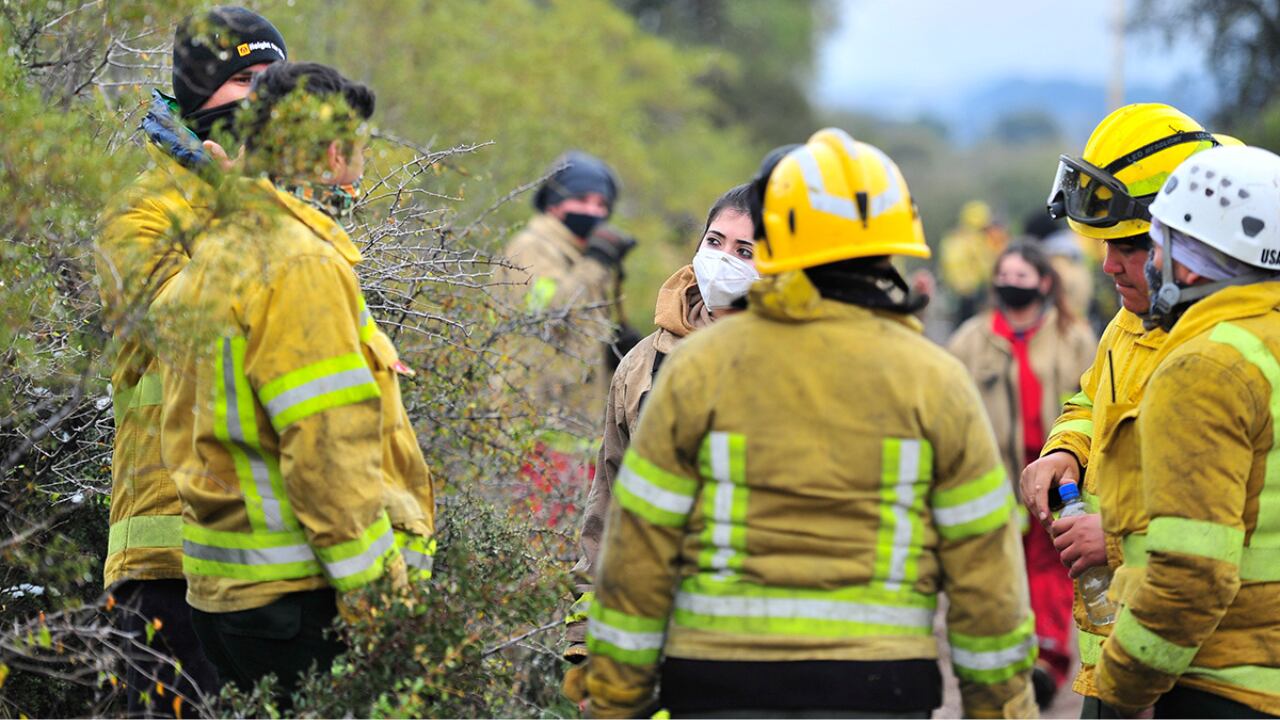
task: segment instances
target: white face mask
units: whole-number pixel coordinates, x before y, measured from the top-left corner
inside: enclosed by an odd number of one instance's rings
[[[733,302],[746,295],[753,282],[760,277],[753,266],[741,259],[730,254],[708,247],[704,247],[697,252],[692,262],[702,300],[709,309],[716,310],[731,306]]]

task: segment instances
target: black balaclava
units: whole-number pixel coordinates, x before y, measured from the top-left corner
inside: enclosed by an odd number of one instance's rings
[[[175,35],[173,55],[173,88],[182,118],[202,140],[207,139],[216,121],[225,120],[228,127],[239,103],[229,103],[215,108],[199,109],[228,79],[245,68],[253,65],[287,60],[287,51],[284,39],[277,29],[263,17],[242,7],[226,6],[212,9],[206,14],[189,18],[180,25]]]

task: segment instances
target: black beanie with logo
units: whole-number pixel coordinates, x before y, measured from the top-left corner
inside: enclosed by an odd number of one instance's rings
[[[225,6],[212,9],[208,13],[187,18],[176,30],[173,54],[173,89],[183,117],[193,114],[232,76],[249,66],[287,60],[287,51],[284,39],[277,29],[265,18],[243,7]]]

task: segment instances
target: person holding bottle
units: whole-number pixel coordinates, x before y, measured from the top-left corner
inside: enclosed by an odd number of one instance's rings
[[[993,308],[966,321],[953,336],[948,347],[974,378],[1001,448],[1003,462],[1013,477],[1037,457],[1063,400],[1078,391],[1078,379],[1091,360],[1096,340],[1087,324],[1078,318],[1067,304],[1061,280],[1038,245],[1019,243],[1006,247],[993,264]],[[1045,527],[1027,522],[1023,512],[1023,546],[1040,653],[1033,676],[1037,702],[1044,708],[1067,680],[1071,669],[1072,585]]]

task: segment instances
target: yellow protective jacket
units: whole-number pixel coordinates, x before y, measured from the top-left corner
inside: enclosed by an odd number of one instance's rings
[[[99,288],[109,322],[113,325],[116,350],[111,377],[115,432],[112,451],[112,486],[108,551],[103,573],[107,587],[126,579],[142,580],[182,578],[181,507],[172,478],[160,459],[161,381],[141,323],[148,304],[162,285],[186,265],[187,245],[208,219],[212,188],[207,182],[155,146],[146,145],[154,164],[111,204],[102,218],[95,256]]]
[[[504,259],[516,267],[500,271],[500,281],[509,285],[512,303],[531,314],[545,315],[555,319],[547,334],[540,337],[512,336],[504,344],[512,365],[504,380],[508,386],[525,392],[547,426],[582,437],[582,429],[595,427],[609,381],[603,345],[613,337],[608,307],[614,296],[617,273],[585,254],[585,246],[554,216],[539,213],[511,240],[503,252]]]
[[[1091,367],[1080,378],[1081,391],[1064,405],[1062,413],[1051,429],[1041,456],[1058,451],[1070,452],[1084,468],[1083,496],[1092,513],[1104,506],[1103,520],[1109,566],[1117,569],[1124,561],[1117,527],[1146,528],[1139,492],[1138,464],[1139,450],[1131,424],[1123,421],[1134,414],[1149,376],[1155,367],[1157,354],[1168,335],[1159,329],[1145,331],[1140,317],[1122,308],[1104,331]],[[1073,691],[1089,697],[1098,697],[1093,668],[1100,654],[1102,642],[1114,626],[1096,626],[1089,621],[1082,599],[1077,591],[1072,611],[1077,625],[1081,670],[1073,683]]]
[[[238,210],[199,239],[188,265],[168,283],[150,309],[158,330],[158,356],[164,384],[163,453],[183,502],[183,567],[188,583],[188,603],[205,612],[229,612],[263,606],[287,593],[329,587],[351,591],[380,576],[387,565],[402,556],[410,567],[428,572],[434,513],[430,479],[399,397],[397,371],[403,369],[389,339],[378,329],[365,304],[353,268],[361,257],[343,230],[326,215],[260,180],[240,183]]]
[[[690,265],[682,268],[670,277],[659,290],[655,312],[655,323],[659,329],[642,340],[620,362],[613,375],[606,404],[604,431],[580,528],[578,560],[572,571],[575,578],[576,604],[571,615],[566,639],[571,644],[585,643],[586,613],[593,597],[593,576],[612,488],[639,417],[641,404],[651,389],[658,356],[668,356],[683,338],[695,330],[709,325],[713,320],[701,299],[693,269]]]
[[[978,388],[1001,450],[1002,458],[1011,478],[1018,478],[1025,461],[1018,364],[1008,340],[995,333],[992,326],[994,311],[986,311],[963,323],[949,341],[947,349],[965,365]],[[1084,322],[1073,322],[1065,330],[1059,325],[1057,311],[1050,308],[1044,315],[1029,344],[1029,360],[1042,389],[1041,416],[1046,433],[1056,420],[1063,402],[1078,392],[1080,375],[1087,368],[1096,348],[1096,339]]]
[[[823,299],[802,272],[791,272],[755,284],[749,310],[689,336],[663,364],[613,489],[590,616],[588,689],[594,713],[604,716],[632,715],[651,702],[661,657],[725,661],[899,660],[936,658],[932,628],[937,592],[947,592],[949,637],[966,713],[978,717],[1035,715],[1028,679],[1036,651],[1020,542],[1012,512],[1013,498],[976,391],[961,364],[923,337],[915,319]]]
[[[1098,665],[1096,679],[1101,699],[1124,712],[1147,707],[1176,684],[1207,691],[1273,715],[1280,715],[1280,281],[1223,289],[1191,306],[1169,335],[1133,421],[1141,446],[1139,501],[1149,519],[1144,534],[1124,537],[1125,562],[1112,584],[1112,595],[1124,604]]]

